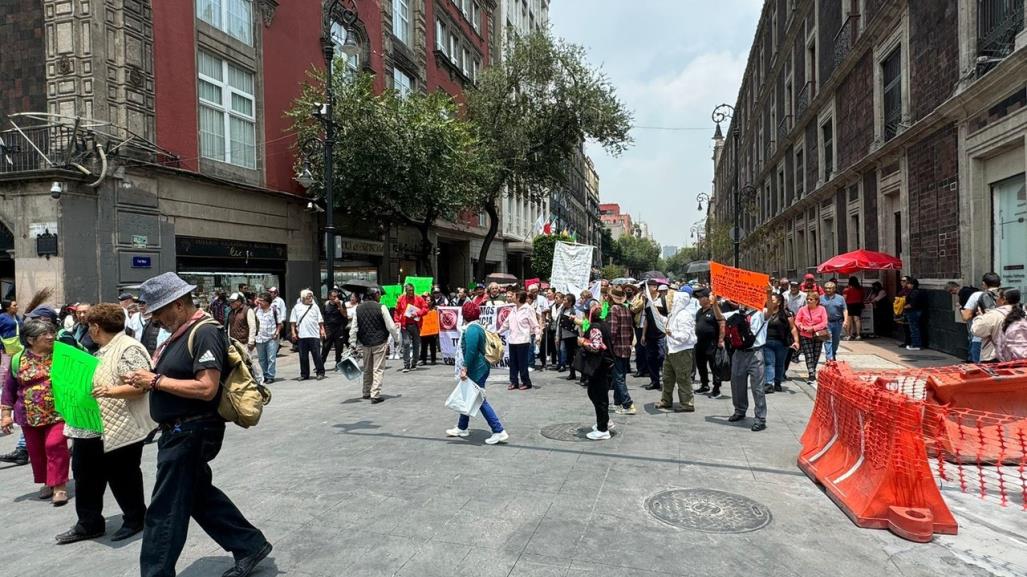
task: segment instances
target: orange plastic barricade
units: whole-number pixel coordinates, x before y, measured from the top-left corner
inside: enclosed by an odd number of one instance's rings
[[[957,524],[935,484],[928,459],[922,429],[922,403],[888,388],[885,383],[871,382],[852,371],[846,363],[830,363],[818,374],[818,392],[809,424],[801,439],[802,449],[797,464],[813,481],[822,485],[832,500],[860,527],[885,528],[906,539],[918,542],[929,542],[935,533],[952,534],[957,533]]]

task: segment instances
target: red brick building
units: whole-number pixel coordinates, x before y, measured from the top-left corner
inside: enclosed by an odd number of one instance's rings
[[[616,240],[623,236],[633,234],[633,226],[630,214],[622,213],[620,205],[616,203],[599,204],[600,219],[604,226],[610,230],[613,239]]]
[[[746,190],[742,202],[742,266],[788,277],[815,271],[818,264],[836,254],[862,248],[895,254],[930,293],[928,345],[955,353],[966,351],[965,326],[955,321],[953,298],[943,290],[947,281],[977,285],[983,273],[994,269],[1009,286],[1027,287],[1023,246],[1027,246],[1027,200],[1024,196],[1025,151],[1027,54],[1023,1],[987,0],[966,3],[865,0],[769,0],[763,10],[723,150],[716,163],[711,225],[725,230],[732,225],[734,187]],[[879,279],[894,291],[895,273],[864,272],[865,285]],[[730,261],[730,253],[713,256]]]

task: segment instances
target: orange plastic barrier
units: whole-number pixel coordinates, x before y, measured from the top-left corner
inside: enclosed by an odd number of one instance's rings
[[[797,464],[812,480],[823,485],[830,498],[860,527],[885,528],[902,537],[917,542],[929,542],[935,533],[956,534],[957,526],[934,481],[928,459],[922,428],[923,403],[888,388],[880,379],[869,379],[852,371],[845,363],[830,363],[818,374],[818,391],[812,415],[801,440],[802,448]]]
[[[1027,362],[1018,361],[1009,363],[989,365],[958,365],[955,370],[932,372],[928,378],[926,402],[958,408],[962,408],[1021,417],[1027,417]]]

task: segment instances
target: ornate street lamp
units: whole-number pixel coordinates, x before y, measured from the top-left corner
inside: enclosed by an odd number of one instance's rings
[[[698,207],[697,211],[703,211],[703,202],[709,203],[711,197],[707,193],[701,192],[697,195]]]
[[[733,202],[734,224],[732,236],[734,251],[734,266],[738,268],[740,259],[740,227],[741,209],[739,199],[739,171],[737,162],[738,156],[738,145],[740,129],[733,120],[734,107],[725,103],[714,108],[711,117],[720,131],[720,123],[732,118],[731,126],[732,138],[732,167],[734,174],[734,187]]]

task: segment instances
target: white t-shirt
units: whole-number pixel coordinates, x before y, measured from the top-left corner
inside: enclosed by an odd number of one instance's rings
[[[970,296],[962,310],[972,311],[975,315],[979,304],[979,302],[985,291],[977,291]],[[978,343],[982,342],[982,338],[972,334],[971,342]],[[974,318],[972,317],[968,324],[968,330],[973,322]]]
[[[307,304],[300,304],[294,307],[291,314],[290,322],[297,323],[297,333],[299,338],[320,338],[320,326],[323,322],[323,317],[321,313],[320,308],[316,303],[312,303],[309,307],[309,313]],[[302,322],[299,321],[302,317]]]
[[[270,305],[273,308],[277,311],[277,318],[281,321],[285,321],[288,317],[287,312],[287,308],[284,300],[280,296],[274,298]]]

